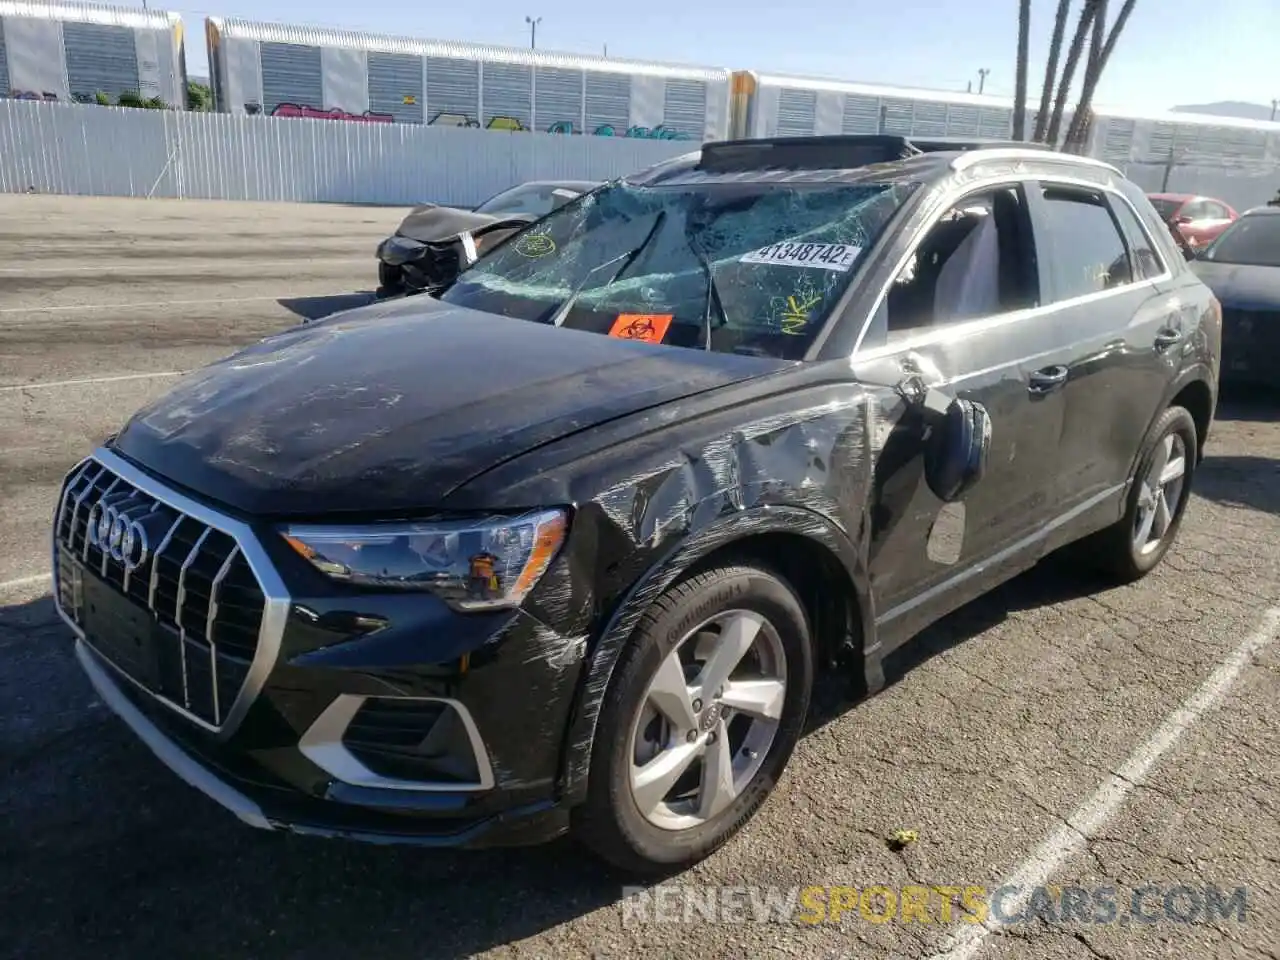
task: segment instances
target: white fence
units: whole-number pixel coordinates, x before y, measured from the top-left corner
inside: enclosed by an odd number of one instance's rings
[[[283,201],[318,201],[403,205],[426,201],[470,206],[513,184],[536,179],[604,179],[638,170],[697,147],[686,142],[463,129],[404,124],[254,117],[0,99],[0,192],[30,192],[81,195]]]
[[[404,205],[424,201],[470,205],[518,182],[537,179],[602,179],[631,172],[698,147],[690,142],[498,131],[408,124],[240,116],[0,99],[0,191],[112,196],[342,202]],[[1201,160],[1176,162],[1167,174],[1168,190],[1216,196],[1241,210],[1267,202],[1280,188],[1280,178],[1270,164],[1229,167]],[[1145,190],[1160,190],[1166,179],[1165,162],[1146,159],[1139,143],[1128,158],[1107,156]]]

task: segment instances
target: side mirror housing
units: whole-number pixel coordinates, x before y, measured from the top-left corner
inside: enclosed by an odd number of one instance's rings
[[[982,405],[963,399],[955,399],[950,403],[942,417],[932,427],[924,450],[924,469],[926,482],[933,493],[944,502],[956,502],[983,479],[987,469],[992,433],[990,416]]]
[[[925,480],[931,491],[943,502],[956,502],[981,481],[986,472],[991,442],[992,426],[989,414],[982,405],[966,399],[948,397],[939,390],[927,386],[918,374],[912,374],[897,385],[898,392],[924,416],[928,432],[925,439],[924,460]]]

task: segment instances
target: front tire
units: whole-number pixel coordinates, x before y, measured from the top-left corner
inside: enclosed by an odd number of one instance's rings
[[[813,683],[812,641],[805,611],[791,588],[772,572],[754,566],[726,565],[703,571],[669,588],[646,612],[618,662],[597,723],[586,802],[574,812],[574,833],[597,855],[628,872],[642,875],[664,874],[700,861],[730,839],[757,812],[781,775],[803,730]]]
[[[377,299],[386,299],[400,295],[405,292],[403,273],[401,268],[387,264],[383,261],[379,261],[378,267],[379,273],[379,287],[376,293]]]
[[[1167,409],[1156,422],[1138,465],[1128,497],[1125,514],[1117,524],[1101,532],[1089,545],[1096,548],[1095,558],[1099,567],[1118,583],[1132,583],[1144,577],[1158,565],[1174,542],[1189,500],[1198,451],[1198,435],[1194,420],[1185,408],[1174,406]]]

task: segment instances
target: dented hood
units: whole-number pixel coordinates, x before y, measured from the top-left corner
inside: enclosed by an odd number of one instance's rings
[[[505,220],[521,220],[532,221],[533,216],[521,217],[514,215],[501,217],[454,208],[429,205],[424,205],[407,215],[397,230],[398,235],[422,242],[434,242],[452,239],[464,231],[475,230]]]
[[[541,445],[614,418],[777,370],[789,365],[766,359],[651,345],[498,316],[446,305],[425,297],[364,308],[272,337],[198,372],[135,415],[112,443],[113,448],[145,469],[200,496],[247,514],[266,516],[314,516],[337,512],[381,512],[430,508],[470,478]]]

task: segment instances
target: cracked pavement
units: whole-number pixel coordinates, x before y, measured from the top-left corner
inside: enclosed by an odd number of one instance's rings
[[[855,705],[824,691],[813,727],[771,799],[733,843],[669,884],[747,886],[997,886],[1177,709],[1280,601],[1280,396],[1224,400],[1177,544],[1160,569],[1135,586],[1107,590],[1056,557],[929,629],[895,657],[884,693]],[[96,699],[72,660],[70,637],[53,612],[44,582],[0,590],[0,886],[6,894],[0,956],[15,957],[489,957],[925,958],[938,952],[955,929],[930,905],[931,923],[871,923],[852,910],[841,923],[627,923],[620,902],[623,883],[564,841],[539,849],[454,855],[258,833],[169,774]],[[307,314],[353,305],[376,283],[372,246],[396,225],[402,210],[0,196],[0,427],[0,583],[45,572],[49,513],[61,474],[94,443],[172,381],[164,378],[6,390],[6,386],[192,368]],[[1049,882],[1063,888],[1116,888],[1120,917],[1113,924],[1031,921],[1000,927],[976,955],[997,960],[1280,957],[1280,649],[1277,642],[1246,666],[1222,703],[1199,720]],[[1145,886],[1247,889],[1246,919],[1124,921],[1132,890]],[[896,828],[916,829],[919,840],[894,853],[884,840]],[[94,237],[94,257],[85,258],[80,236]]]

